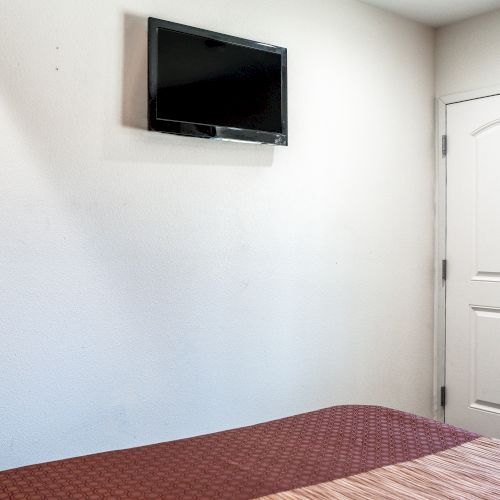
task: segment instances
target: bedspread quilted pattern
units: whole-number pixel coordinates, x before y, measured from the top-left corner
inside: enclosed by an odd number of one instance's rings
[[[477,435],[434,421],[402,412],[374,406],[339,406],[244,428],[188,439],[58,461],[0,472],[0,499],[124,499],[128,498],[187,499],[248,499],[346,477],[384,466],[411,460],[457,446],[477,438]]]

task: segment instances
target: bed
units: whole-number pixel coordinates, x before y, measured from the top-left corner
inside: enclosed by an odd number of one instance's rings
[[[438,422],[399,411],[373,406],[338,406],[253,426],[187,439],[57,461],[0,472],[0,499],[124,499],[128,498],[187,499],[246,499],[263,498],[267,500],[391,498],[437,499],[448,498],[500,498],[500,442]]]

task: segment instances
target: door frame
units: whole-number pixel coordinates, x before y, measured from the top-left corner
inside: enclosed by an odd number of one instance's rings
[[[434,417],[438,420],[445,421],[445,409],[441,405],[441,387],[446,387],[446,281],[442,279],[442,262],[447,258],[447,157],[443,152],[443,146],[442,137],[447,135],[447,106],[451,104],[490,97],[500,95],[500,85],[467,92],[445,95],[436,99],[436,157],[435,180],[435,222],[434,281],[434,387],[433,393]]]

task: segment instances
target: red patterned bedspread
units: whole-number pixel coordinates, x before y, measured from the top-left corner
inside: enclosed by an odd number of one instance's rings
[[[150,498],[173,499],[249,499],[343,478],[388,465],[408,461],[454,447],[477,438],[479,436],[442,423],[398,411],[372,406],[339,406],[253,426],[194,438],[52,462],[0,472],[0,499],[101,499]]]

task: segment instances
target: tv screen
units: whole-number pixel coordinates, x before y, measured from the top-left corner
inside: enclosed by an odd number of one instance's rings
[[[287,145],[286,66],[286,49],[156,19],[149,18],[149,128],[156,131],[207,138],[244,141]]]

